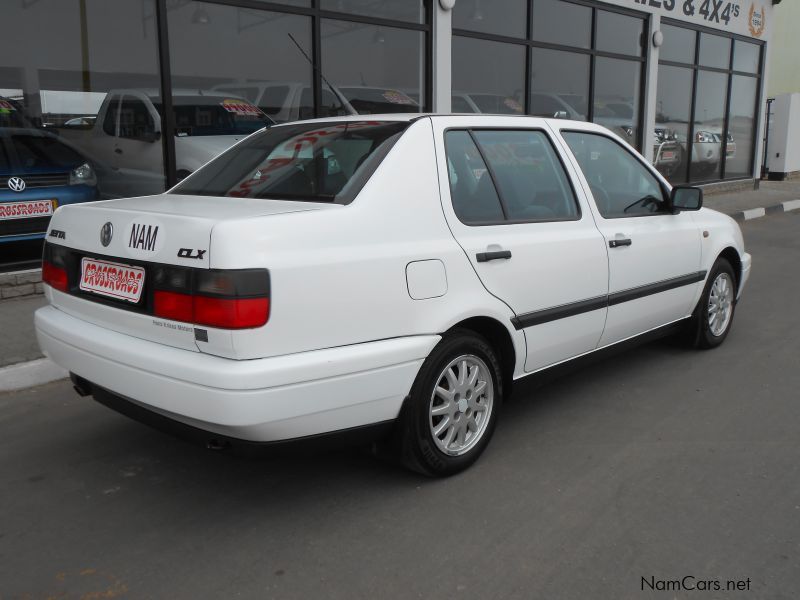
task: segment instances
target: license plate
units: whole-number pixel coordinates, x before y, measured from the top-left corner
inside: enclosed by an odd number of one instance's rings
[[[667,160],[673,159],[675,155],[674,156],[674,152],[670,151],[666,151],[662,153],[662,159]]]
[[[0,220],[6,220],[52,216],[56,205],[56,200],[44,199],[42,200],[35,200],[8,202],[0,203]]]
[[[145,272],[144,268],[99,260],[83,258],[81,264],[80,290],[127,301],[135,304],[140,300],[145,281]]]

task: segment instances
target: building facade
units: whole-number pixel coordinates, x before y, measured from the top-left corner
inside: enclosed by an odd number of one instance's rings
[[[768,2],[742,0],[324,0],[6,0],[0,44],[0,117],[19,112],[33,127],[50,131],[97,166],[100,193],[108,197],[156,192],[164,189],[260,124],[260,111],[276,122],[353,113],[414,112],[473,112],[523,114],[591,120],[607,126],[638,148],[673,182],[712,182],[757,176],[767,64],[774,10]],[[16,153],[41,162],[58,161],[56,150],[17,143]]]

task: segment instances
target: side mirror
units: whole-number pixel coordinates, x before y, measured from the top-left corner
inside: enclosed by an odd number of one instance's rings
[[[696,211],[703,207],[703,191],[700,187],[684,186],[676,186],[672,188],[670,200],[671,207],[674,214],[684,211]]]
[[[554,112],[553,118],[560,119],[567,119],[568,115],[567,111],[561,110]]]
[[[145,142],[154,143],[161,139],[161,135],[160,131],[152,131],[152,130],[143,134],[143,135],[140,139]]]

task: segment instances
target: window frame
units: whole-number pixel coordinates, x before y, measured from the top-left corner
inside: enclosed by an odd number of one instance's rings
[[[698,76],[700,71],[713,72],[726,74],[728,79],[726,89],[724,126],[721,135],[725,141],[730,131],[730,110],[733,75],[741,75],[753,78],[757,80],[753,135],[750,151],[750,175],[746,176],[726,177],[727,156],[725,155],[726,141],[721,144],[721,162],[719,179],[692,179],[692,161],[688,159],[683,175],[688,185],[703,185],[709,183],[725,181],[740,181],[753,179],[758,159],[756,151],[761,133],[761,126],[763,117],[761,106],[765,91],[764,86],[764,74],[767,42],[739,34],[727,32],[663,17],[660,23],[692,31],[695,36],[695,44],[692,62],[685,62],[659,59],[658,64],[686,68],[692,70],[692,87],[690,91],[691,104],[687,135],[687,151],[691,152],[691,148],[695,142],[695,119]],[[732,43],[727,68],[708,67],[700,65],[700,40],[703,33],[727,38]],[[739,41],[759,47],[758,69],[755,73],[741,71],[734,69],[736,51]]]
[[[585,6],[591,8],[591,36],[589,48],[555,43],[538,41],[533,38],[533,17],[535,0],[527,0],[527,25],[525,37],[516,37],[457,28],[452,28],[452,36],[498,42],[525,47],[524,94],[524,110],[526,115],[531,116],[531,89],[533,66],[532,48],[537,48],[564,51],[589,56],[589,77],[586,122],[593,122],[595,98],[595,74],[597,58],[601,57],[625,60],[639,64],[640,73],[639,78],[638,119],[634,124],[637,130],[635,143],[643,149],[645,141],[644,123],[647,77],[647,64],[650,54],[650,47],[646,40],[652,18],[652,14],[625,7],[601,3],[593,0],[562,0],[567,3]],[[621,54],[597,49],[597,32],[598,10],[642,19],[642,34],[644,41],[641,51],[638,55]]]
[[[454,126],[445,128],[442,132],[442,138],[446,170],[448,157],[446,146],[446,136],[451,131],[466,131],[475,145],[487,169],[504,215],[508,214],[507,206],[499,187],[493,168],[487,160],[482,147],[475,137],[473,131],[522,131],[541,132],[546,138],[558,160],[569,186],[578,213],[573,217],[549,219],[508,219],[507,217],[500,221],[484,221],[468,223],[462,220],[453,206],[452,185],[448,169],[447,175],[448,187],[450,194],[450,206],[459,222],[467,227],[482,227],[504,225],[537,224],[583,221],[583,212],[575,184],[566,167],[565,158],[561,153],[550,132],[543,127],[476,126]]]
[[[325,86],[321,52],[322,42],[321,31],[323,19],[327,19],[415,31],[423,33],[422,70],[423,93],[420,99],[420,114],[431,113],[433,105],[433,22],[436,0],[423,0],[424,16],[422,23],[323,9],[318,1],[312,1],[310,6],[298,6],[266,0],[195,0],[203,4],[216,5],[309,17],[311,30],[310,60],[312,69],[311,85],[315,118],[326,118],[322,113],[322,91]],[[160,96],[163,102],[162,131],[165,182],[167,191],[177,184],[175,141],[175,125],[172,103],[172,92],[173,88],[170,51],[170,32],[167,14],[173,9],[168,6],[168,0],[154,0],[157,44],[160,75]]]
[[[578,159],[562,133],[578,133],[586,135],[592,135],[608,139],[630,155],[654,177],[662,192],[663,201],[668,205],[671,191],[669,184],[665,185],[663,176],[649,162],[636,152],[631,150],[614,137],[603,132],[586,129],[566,128],[558,128],[559,134],[583,178],[588,184],[588,180]],[[597,211],[598,216],[604,220],[612,220],[643,217],[648,218],[675,214],[671,211],[662,211],[650,213],[604,217],[593,194],[589,188],[588,192]]]

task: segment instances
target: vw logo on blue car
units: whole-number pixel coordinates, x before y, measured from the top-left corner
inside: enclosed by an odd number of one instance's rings
[[[26,183],[22,178],[18,177],[9,177],[7,184],[9,189],[16,192],[20,192],[24,191],[26,187]]]

